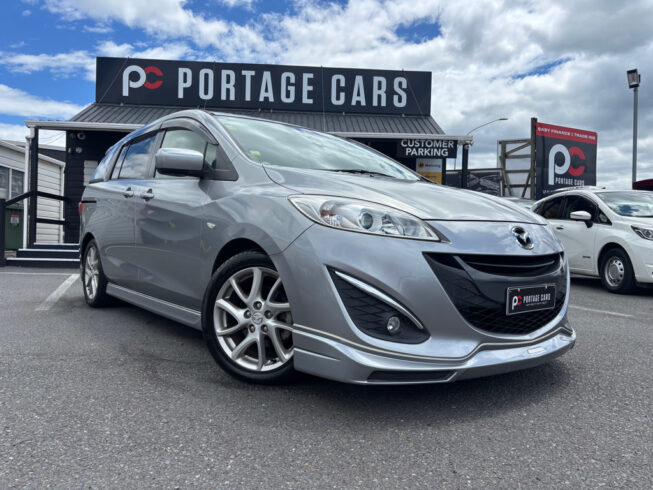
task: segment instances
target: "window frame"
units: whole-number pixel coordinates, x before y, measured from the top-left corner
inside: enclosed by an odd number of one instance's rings
[[[149,172],[153,165],[154,156],[162,138],[161,132],[157,129],[138,136],[124,143],[121,147],[115,162],[112,166],[111,172],[108,180],[116,181],[125,180],[144,180],[149,178]],[[145,168],[145,172],[143,176],[139,178],[121,178],[122,166],[131,146],[154,136],[153,146],[154,150],[150,150]],[[113,173],[119,165],[118,174],[114,179]]]
[[[24,193],[26,179],[26,175],[24,170],[16,169],[12,167],[2,164],[0,167],[7,170],[7,196],[3,199],[9,200],[14,198]],[[23,185],[21,191],[17,194],[14,195],[12,192],[12,188],[14,172],[18,172],[23,175]]]

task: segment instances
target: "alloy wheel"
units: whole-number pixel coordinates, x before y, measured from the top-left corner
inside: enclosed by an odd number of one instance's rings
[[[91,300],[93,300],[97,294],[99,282],[99,262],[96,246],[91,246],[88,250],[85,258],[84,269],[84,286],[87,296]]]
[[[293,356],[292,336],[292,319],[289,303],[284,291],[281,279],[275,270],[264,267],[248,267],[237,272],[224,282],[217,295],[213,310],[213,323],[219,346],[232,361],[249,371],[262,372],[273,370],[285,365]]]

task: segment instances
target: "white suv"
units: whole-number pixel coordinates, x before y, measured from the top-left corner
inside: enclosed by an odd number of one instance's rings
[[[547,219],[567,252],[571,273],[600,277],[605,288],[611,292],[622,293],[630,292],[637,284],[653,283],[653,191],[620,191],[572,189],[556,193],[535,203],[531,210]]]

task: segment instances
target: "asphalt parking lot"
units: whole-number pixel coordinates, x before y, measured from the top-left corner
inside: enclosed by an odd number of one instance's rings
[[[242,384],[219,370],[206,350],[200,333],[126,304],[98,311],[85,306],[79,282],[70,276],[78,271],[43,271],[0,268],[0,431],[0,488],[199,487],[304,487],[555,488],[653,488],[653,419],[651,412],[653,397],[653,290],[633,296],[616,296],[603,291],[597,281],[573,279],[570,318],[578,333],[577,347],[549,365],[505,375],[450,384],[413,387],[372,387],[344,385],[305,376],[292,386],[265,387]],[[67,280],[72,286],[63,292],[59,286]]]

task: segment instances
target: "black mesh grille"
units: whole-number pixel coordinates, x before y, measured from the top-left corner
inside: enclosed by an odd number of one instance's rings
[[[339,277],[334,271],[330,271],[332,279],[351,319],[358,328],[367,334],[376,338],[405,343],[420,343],[428,338],[428,334],[417,327],[412,321],[389,305],[366,293]],[[389,318],[394,316],[398,317],[402,326],[400,332],[393,335],[389,333],[386,327]]]
[[[505,257],[505,262],[509,265],[502,274],[485,272],[489,269],[477,264],[490,264],[495,272],[499,267],[495,256],[461,256],[438,254],[426,254],[428,261],[451,300],[465,320],[477,328],[493,333],[524,335],[530,333],[542,327],[554,319],[562,309],[566,293],[566,276],[560,255],[552,256],[533,257],[533,264],[541,263],[539,270],[545,273],[536,274],[532,272],[516,275],[512,266],[524,258]],[[553,309],[510,315],[506,315],[506,296],[507,288],[520,286],[524,287],[539,284],[556,284],[556,303]],[[555,265],[549,264],[550,258],[554,258]],[[473,261],[468,257],[474,257]]]

